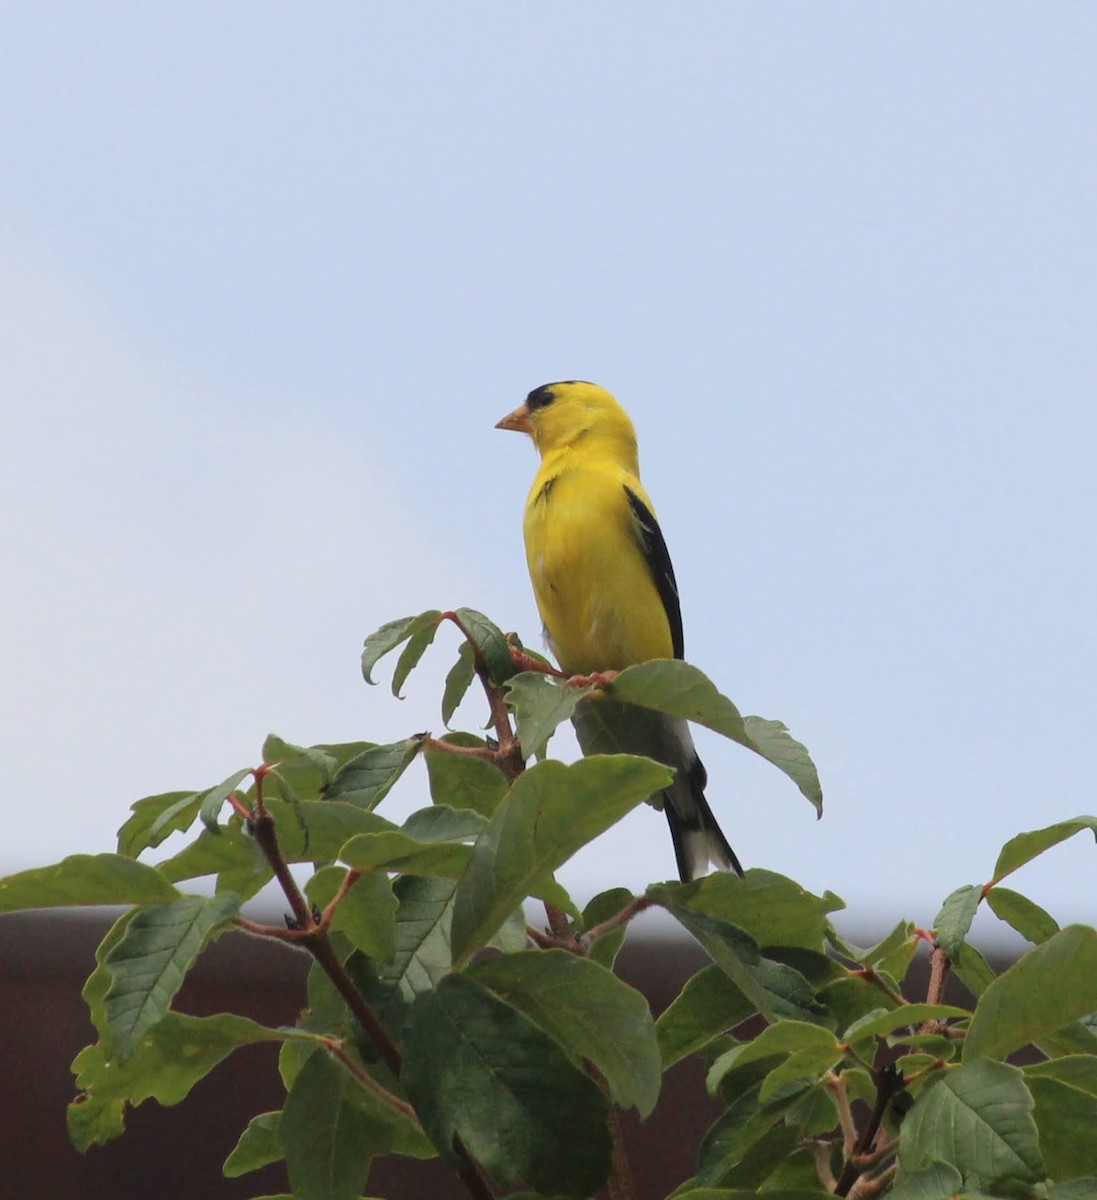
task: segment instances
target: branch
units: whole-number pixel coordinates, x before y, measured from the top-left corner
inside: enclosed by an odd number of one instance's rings
[[[321,1040],[327,1050],[359,1083],[376,1096],[385,1104],[401,1114],[421,1128],[418,1117],[413,1107],[388,1090],[363,1068],[347,1053],[344,1042],[339,1039],[324,1036]]]
[[[601,938],[628,924],[639,913],[652,906],[656,902],[644,895],[634,897],[616,914],[586,932],[582,937],[583,946],[588,947]]]
[[[887,1067],[873,1072],[877,1090],[875,1103],[869,1119],[857,1140],[852,1153],[848,1156],[836,1189],[836,1195],[844,1197],[849,1195],[850,1191],[863,1172],[857,1161],[868,1155],[876,1140],[884,1114],[895,1094],[901,1090],[905,1082],[902,1073],[893,1067]]]
[[[256,770],[256,801],[249,823],[256,841],[262,850],[290,905],[299,929],[268,932],[271,928],[241,918],[237,923],[243,928],[294,943],[306,949],[329,978],[393,1075],[399,1079],[402,1069],[402,1056],[381,1022],[352,980],[330,942],[324,917],[329,918],[338,902],[354,882],[348,873],[338,894],[317,921],[294,879],[277,840],[274,818],[265,809],[262,799],[262,779],[265,769]],[[456,1134],[453,1140],[454,1150],[460,1161],[455,1169],[473,1200],[494,1200],[491,1189],[475,1161]]]

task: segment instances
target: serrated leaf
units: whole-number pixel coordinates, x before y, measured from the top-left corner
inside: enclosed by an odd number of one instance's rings
[[[822,810],[823,797],[816,770],[805,748],[790,735],[783,723],[758,717],[743,718],[734,704],[697,668],[681,660],[652,660],[630,667],[620,673],[605,690],[618,700],[687,719],[706,726],[755,752],[787,774],[820,814]]]
[[[465,696],[475,677],[475,659],[472,645],[467,641],[462,641],[458,651],[458,658],[447,674],[445,681],[441,706],[442,723],[448,728],[456,710]]]
[[[525,1015],[467,976],[451,975],[416,1000],[406,1033],[403,1079],[412,1102],[439,1151],[451,1157],[454,1134],[459,1135],[471,1154],[504,1186],[525,1184],[551,1195],[583,1197],[598,1191],[610,1168],[610,1141],[605,1127],[608,1105],[595,1083],[568,1059],[558,1045]]]
[[[411,672],[419,662],[426,649],[433,641],[439,627],[439,622],[433,622],[419,629],[411,636],[398,658],[391,686],[392,695],[397,699],[403,699],[400,690]]]
[[[719,1035],[739,1024],[755,1011],[755,1007],[718,966],[710,965],[695,974],[688,980],[683,989],[656,1021],[656,1031],[664,1069],[668,1068],[689,1054],[701,1049]]]
[[[395,952],[390,963],[374,964],[373,986],[369,990],[368,998],[393,1036],[400,1040],[407,1010],[418,995],[435,987],[451,969],[450,928],[456,880],[405,875],[396,880],[393,890],[398,901],[394,938]]]
[[[239,909],[239,897],[232,894],[210,898],[184,897],[165,905],[140,909],[130,921],[123,936],[104,960],[113,981],[105,998],[105,1010],[111,1053],[122,1063],[131,1055],[146,1032],[164,1017],[186,973],[207,941],[226,926]]]
[[[986,899],[991,910],[1030,942],[1040,944],[1059,932],[1059,924],[1043,908],[1023,895],[1011,889],[995,886],[988,893]]]
[[[1097,816],[1079,816],[1077,818],[1018,835],[1004,845],[995,866],[992,884],[996,884],[1006,876],[1052,847],[1086,829],[1091,830],[1097,840]]]
[[[442,806],[435,806],[412,814],[402,828],[353,837],[340,851],[339,857],[349,865],[363,871],[391,870],[420,875],[442,875],[455,878],[464,870],[472,850],[466,842],[477,835],[485,824],[484,818],[469,810],[458,812]]]
[[[965,940],[982,897],[982,888],[976,885],[964,885],[951,893],[946,899],[935,920],[934,926],[937,940],[951,958],[959,952],[959,947]]]
[[[395,829],[396,825],[381,816],[350,804],[322,801],[304,802],[296,806],[272,798],[266,805],[268,813],[274,818],[281,851],[287,862],[320,862],[334,859],[343,845],[357,833]],[[219,834],[202,833],[198,839],[156,867],[168,881],[176,882],[214,874],[236,876],[236,890],[245,896],[253,895],[271,876],[270,868],[252,839],[245,834],[239,820],[234,818]]]
[[[218,818],[221,808],[243,780],[253,773],[249,767],[236,772],[217,785],[203,793],[199,809],[199,816],[204,826],[211,832],[215,833],[219,832]]]
[[[120,854],[72,855],[50,866],[28,870],[0,879],[0,912],[67,906],[156,903],[169,901],[179,896],[178,890],[156,869]]]
[[[964,1045],[963,1058],[966,1063],[983,1056],[1000,1056],[1022,1047],[1097,1009],[1097,929],[1073,924],[1031,950],[987,987],[978,1001]]]
[[[130,807],[132,815],[118,831],[117,853],[133,859],[146,848],[158,846],[170,833],[188,828],[197,815],[202,794],[194,791],[178,791],[141,798]]]
[[[742,879],[724,872],[716,872],[678,888],[676,902],[730,923],[750,934],[759,944],[822,951],[829,913],[844,908],[844,902],[830,891],[821,897],[813,895],[789,878],[767,870],[749,869]]]
[[[622,1107],[636,1107],[643,1118],[652,1112],[660,1090],[661,1068],[653,1021],[645,997],[600,965],[560,949],[522,951],[469,966],[466,974],[524,1013],[549,1034],[578,1066],[586,1058],[604,1075],[614,1101]]]
[[[816,810],[817,816],[821,817],[823,809],[823,794],[817,770],[805,745],[793,737],[784,723],[778,720],[749,715],[742,718],[751,749],[777,767],[791,779]]]
[[[280,1160],[284,1158],[279,1135],[282,1111],[272,1111],[260,1114],[252,1118],[223,1165],[222,1172],[226,1178],[235,1178]]]
[[[727,1073],[750,1062],[776,1055],[782,1055],[808,1050],[818,1052],[827,1063],[837,1063],[844,1055],[845,1049],[830,1031],[817,1025],[796,1021],[779,1021],[770,1025],[751,1041],[739,1045],[719,1056],[711,1066],[706,1079],[709,1092],[714,1093]]]
[[[390,744],[374,746],[343,765],[323,793],[324,802],[338,801],[371,810],[384,798],[419,752],[424,743],[424,736],[417,736]]]
[[[458,809],[469,809],[490,817],[510,786],[501,771],[490,762],[478,757],[446,752],[429,747],[424,752],[432,800],[436,804]],[[453,733],[440,739],[443,743],[467,747],[485,747],[483,739],[464,733]]]
[[[282,1041],[287,1035],[285,1031],[270,1029],[243,1017],[227,1014],[198,1018],[170,1012],[149,1030],[126,1063],[109,1056],[103,1042],[83,1048],[71,1066],[82,1094],[68,1108],[69,1133],[75,1147],[82,1152],[93,1144],[104,1144],[124,1131],[125,1108],[153,1099],[163,1106],[178,1104],[192,1088],[236,1047],[262,1041]]]
[[[336,909],[331,925],[332,932],[343,935],[358,949],[383,963],[389,961],[395,952],[394,933],[397,903],[387,874],[368,874],[360,876],[344,895]],[[335,896],[347,875],[346,871],[334,866],[326,866],[318,870],[307,882],[305,892],[310,902],[320,909],[325,909]]]
[[[452,929],[455,968],[460,969],[493,935],[507,915],[527,897],[551,881],[551,874],[576,852],[670,780],[670,771],[646,759],[594,756],[567,766],[553,760],[540,763],[519,776],[477,840],[456,894]]]
[[[554,680],[540,672],[528,671],[512,677],[507,683],[507,706],[514,714],[517,734],[524,758],[543,757],[549,740],[559,725],[571,718],[578,703],[594,689],[566,686],[563,681]]]
[[[758,1082],[731,1102],[727,1110],[706,1133],[699,1150],[697,1183],[716,1186],[722,1183],[733,1168],[742,1162],[752,1146],[760,1140],[780,1118],[780,1113],[762,1109],[759,1099],[762,1083]]]
[[[502,686],[516,672],[511,659],[509,644],[503,632],[479,611],[463,607],[455,610],[455,615],[464,631],[479,651],[491,679],[497,686]]]
[[[928,1020],[942,1020],[967,1018],[971,1015],[967,1010],[953,1005],[920,1003],[912,1003],[879,1013],[855,1023],[846,1031],[845,1040],[849,1042],[889,1035],[897,1029],[919,1025]]]
[[[262,747],[262,760],[264,764],[285,770],[297,764],[307,764],[318,780],[317,789],[329,782],[339,764],[337,758],[328,748],[319,746],[305,747],[288,742],[273,733],[267,736]],[[293,786],[299,790],[304,790],[295,782]]]
[[[1029,1185],[1045,1178],[1036,1125],[1032,1116],[1033,1103],[1020,1069],[986,1058],[947,1072],[919,1098],[901,1125],[899,1155],[903,1172],[918,1172],[937,1162],[952,1163],[961,1174],[966,1189],[997,1191],[1005,1183]]]
[[[371,685],[376,682],[371,675],[372,669],[381,658],[396,647],[423,630],[438,624],[442,616],[440,610],[429,610],[423,613],[388,622],[365,639],[361,660],[361,668],[365,681]]]
[[[658,884],[649,888],[647,894],[661,904],[702,944],[714,961],[753,1004],[770,1022],[784,1019],[803,1020],[813,1024],[827,1024],[830,1020],[821,1014],[809,982],[798,970],[762,955],[755,940],[743,930],[729,923],[692,909],[689,903],[690,891],[677,884]],[[684,892],[687,903],[680,902]]]

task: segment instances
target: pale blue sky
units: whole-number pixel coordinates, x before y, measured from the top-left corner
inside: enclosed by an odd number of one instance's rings
[[[782,776],[739,749],[701,735],[713,806],[742,859],[846,896],[849,928],[907,914],[928,924],[951,888],[987,878],[1000,843],[1016,832],[1096,809],[1089,749],[1097,719],[1093,625],[1097,239],[1097,9],[1088,4],[556,4],[11,4],[0,15],[0,393],[5,584],[0,600],[6,812],[3,870],[109,847],[131,801],[152,791],[211,784],[254,758],[268,729],[298,741],[393,737],[439,725],[436,698],[454,643],[436,649],[402,705],[359,681],[360,639],[387,618],[468,603],[534,642],[538,628],[520,549],[520,509],[535,463],[530,445],[491,426],[536,384],[589,377],[614,391],[637,421],[644,473],[678,570],[689,654],[745,711],[784,719],[815,754],[828,799],[822,823]],[[663,817],[644,809],[564,872],[578,894],[674,874]],[[1093,918],[1094,845],[1077,840],[1015,881],[1063,917]],[[418,770],[392,799],[394,816],[426,801]]]

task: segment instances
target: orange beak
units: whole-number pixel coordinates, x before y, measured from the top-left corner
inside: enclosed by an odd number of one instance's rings
[[[524,403],[496,423],[495,428],[526,433],[532,435],[532,427],[530,421],[530,414],[528,406]]]

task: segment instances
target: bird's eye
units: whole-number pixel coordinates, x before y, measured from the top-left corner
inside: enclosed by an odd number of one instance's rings
[[[554,400],[555,396],[551,385],[544,385],[530,392],[527,398],[526,403],[528,408],[531,412],[547,406]]]

